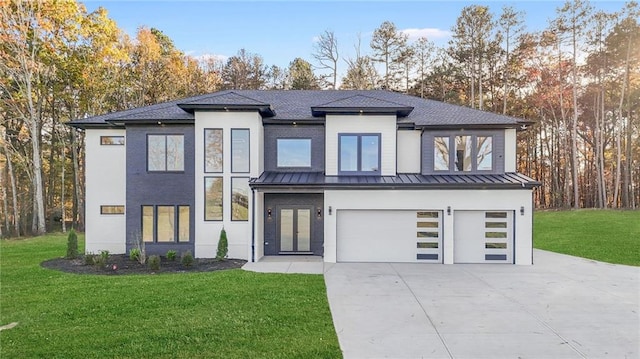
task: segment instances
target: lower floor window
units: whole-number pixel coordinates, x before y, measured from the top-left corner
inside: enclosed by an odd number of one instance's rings
[[[142,235],[143,241],[148,242],[168,243],[177,242],[189,242],[190,234],[189,226],[190,220],[190,207],[181,205],[175,206],[158,205],[157,206],[146,205],[142,207]]]

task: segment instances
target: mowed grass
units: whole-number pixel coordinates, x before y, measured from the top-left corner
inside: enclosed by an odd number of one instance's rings
[[[66,248],[66,238],[61,234],[21,240],[2,240],[0,246],[0,325],[18,321],[16,328],[0,331],[0,358],[340,358],[341,354],[328,305],[323,277],[319,275],[260,274],[238,270],[201,273],[121,276],[76,275],[40,268],[40,261],[64,255]]]
[[[572,210],[570,211],[537,211],[534,216],[534,247],[537,248],[596,260],[611,263],[640,266],[640,210]]]

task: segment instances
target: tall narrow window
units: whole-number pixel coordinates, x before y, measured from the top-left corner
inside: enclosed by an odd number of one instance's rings
[[[477,146],[476,158],[477,170],[492,170],[492,136],[477,136]]]
[[[205,172],[210,173],[217,173],[223,171],[223,129],[205,129],[204,137],[205,141]]]
[[[361,171],[366,172],[375,172],[379,171],[380,154],[379,150],[380,146],[379,141],[379,135],[366,135],[361,137]]]
[[[237,173],[245,173],[250,171],[250,142],[249,144],[250,137],[248,129],[231,129],[231,144],[232,160],[231,171]]]
[[[223,177],[205,177],[205,221],[219,221],[223,219]]]
[[[455,165],[455,171],[472,171],[472,147],[471,136],[456,136],[455,139],[456,152]]]
[[[190,206],[178,206],[178,242],[188,242],[190,238]]]
[[[147,165],[149,171],[184,171],[184,135],[149,135],[147,141]]]
[[[434,137],[434,171],[449,171],[449,137]]]
[[[341,135],[340,138],[340,171],[358,171],[358,137],[351,135]]]
[[[154,238],[154,206],[142,206],[142,238],[144,242],[153,242]]]
[[[249,191],[248,178],[237,177],[231,179],[232,192],[231,205],[231,221],[248,221],[249,205]]]
[[[339,134],[339,172],[349,172],[367,174],[380,173],[380,134]]]
[[[157,242],[174,242],[175,225],[175,206],[157,206]]]

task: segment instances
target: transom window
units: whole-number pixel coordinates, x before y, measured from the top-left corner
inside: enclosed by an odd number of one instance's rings
[[[124,136],[100,136],[100,144],[103,145],[123,145],[125,144],[125,140]]]
[[[468,172],[473,171],[489,171],[493,170],[492,150],[493,140],[493,136],[458,135],[460,136],[434,136],[434,171]]]
[[[169,243],[167,242],[189,242],[190,232],[189,227],[190,207],[181,205],[177,206],[157,205],[159,206],[145,205],[142,208],[142,237],[143,241],[148,242]]]
[[[376,174],[380,173],[380,134],[339,134],[339,172],[343,174]]]
[[[147,142],[147,156],[148,162],[147,166],[149,171],[184,171],[184,135],[148,135]]]
[[[100,208],[100,214],[107,215],[118,215],[125,214],[125,206],[123,205],[101,205]]]
[[[311,167],[311,139],[277,139],[277,167]]]

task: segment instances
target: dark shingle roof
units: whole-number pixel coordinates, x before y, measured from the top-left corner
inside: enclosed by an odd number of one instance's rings
[[[320,172],[264,172],[257,178],[251,180],[249,185],[255,188],[281,188],[285,187],[300,188],[326,188],[330,189],[353,188],[384,188],[437,189],[450,189],[454,188],[475,189],[531,188],[540,186],[540,183],[522,174],[516,173],[492,174],[471,174],[459,175],[453,174],[433,175],[411,174],[399,174],[395,176],[326,176]]]
[[[134,109],[123,111],[72,121],[71,125],[79,126],[106,125],[110,122],[119,123],[124,121],[139,122],[167,121],[192,122],[195,117],[189,112],[195,107],[214,108],[210,106],[237,105],[241,108],[249,107],[258,109],[268,121],[276,122],[280,120],[287,121],[322,120],[313,115],[311,108],[358,108],[368,106],[372,108],[385,108],[406,109],[407,115],[399,118],[398,122],[423,126],[439,127],[472,126],[491,126],[514,127],[525,121],[516,118],[445,103],[382,90],[227,90],[210,94],[197,96]]]

